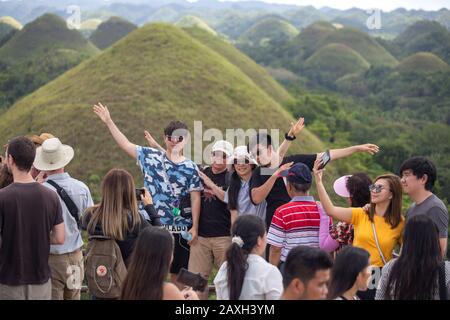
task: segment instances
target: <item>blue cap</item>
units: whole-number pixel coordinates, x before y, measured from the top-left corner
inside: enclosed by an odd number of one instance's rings
[[[312,182],[312,178],[311,169],[306,165],[303,163],[299,162],[295,164],[288,170],[283,171],[280,175],[282,177],[286,177],[288,181],[293,183],[300,184],[308,184]]]

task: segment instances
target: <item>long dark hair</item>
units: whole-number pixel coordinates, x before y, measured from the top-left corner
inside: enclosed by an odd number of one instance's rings
[[[155,227],[148,227],[141,231],[132,254],[128,269],[128,273],[123,284],[121,299],[128,300],[162,300],[163,296],[163,289],[164,281],[168,275],[173,252],[173,237],[167,230]]]
[[[388,280],[387,287],[384,299],[389,300],[433,300],[438,289],[438,281],[439,269],[443,263],[440,246],[438,229],[434,222],[426,215],[418,215],[410,219],[407,223],[405,229],[403,246],[400,257],[397,259],[392,267]]]
[[[392,194],[392,198],[386,212],[384,216],[385,221],[391,225],[391,229],[395,229],[399,225],[401,221],[402,202],[403,202],[402,194],[403,194],[401,182],[399,177],[395,175],[391,174],[386,174],[377,177],[374,182],[375,184],[379,179],[387,180],[389,187]],[[376,205],[373,203],[371,203],[369,215],[370,221],[374,222],[375,210]]]
[[[228,209],[231,210],[237,210],[238,208],[238,197],[241,187],[241,179],[236,170],[234,168],[230,178],[230,183],[228,193]],[[252,172],[254,170],[255,166],[256,165],[251,164],[252,168]]]
[[[363,270],[369,266],[369,260],[370,256],[369,252],[364,249],[356,247],[345,247],[338,253],[333,266],[331,274],[331,281],[329,286],[328,299],[332,300],[343,295],[347,291],[353,287],[356,281],[358,276]]]
[[[360,172],[352,175],[348,178],[346,183],[346,187],[350,195],[351,207],[357,208],[362,207],[370,203],[371,197],[369,187],[372,183],[370,177],[365,173]]]
[[[258,237],[264,237],[266,231],[264,223],[259,217],[252,215],[244,215],[238,217],[232,227],[232,236],[240,237],[243,241],[243,246],[241,247],[236,243],[232,243],[226,253],[227,265],[227,274],[229,294],[230,300],[238,300],[241,293],[244,280],[248,265],[247,258],[249,254],[257,244]]]

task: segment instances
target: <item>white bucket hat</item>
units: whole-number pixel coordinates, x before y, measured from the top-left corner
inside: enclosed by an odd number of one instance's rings
[[[70,163],[74,156],[74,152],[73,148],[67,145],[63,145],[58,138],[52,138],[44,141],[42,145],[36,149],[36,155],[34,163],[34,167],[39,170],[44,171],[50,171],[60,169],[64,167]]]
[[[257,162],[249,152],[248,153],[247,146],[239,146],[234,149],[233,156],[231,157],[231,161],[233,164],[234,160],[245,159],[247,159],[250,163],[251,164],[258,165]]]
[[[216,142],[215,142],[212,148],[212,152],[214,152],[218,151],[219,152],[223,152],[227,157],[231,157],[233,153],[233,145],[229,142],[224,140],[220,140]]]

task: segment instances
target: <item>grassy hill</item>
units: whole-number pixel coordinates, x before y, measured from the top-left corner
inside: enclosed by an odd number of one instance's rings
[[[112,17],[104,22],[100,24],[90,37],[90,41],[94,44],[100,49],[104,49],[110,46],[137,28],[135,25],[119,17]]]
[[[13,103],[19,98],[33,91],[79,63],[83,60],[96,54],[99,50],[76,30],[69,30],[64,20],[58,16],[47,14],[24,26],[22,30],[16,32],[0,49],[0,109],[4,109]]]
[[[318,47],[320,42],[336,31],[336,29],[331,23],[323,21],[319,21],[310,25],[301,31],[299,35],[288,43],[286,47],[286,56],[292,61],[291,63],[293,66],[302,62],[306,58],[312,54]]]
[[[418,52],[430,52],[435,54],[448,63],[450,63],[450,31],[448,30],[442,25],[434,21],[427,21],[419,21],[408,28],[401,34],[390,44],[390,48],[393,53],[399,57],[403,58]]]
[[[337,43],[331,43],[321,48],[305,61],[304,67],[307,72],[312,74],[325,73],[327,78],[334,81],[348,74],[358,73],[369,69],[370,65],[360,54],[351,48],[343,44]]]
[[[264,18],[256,23],[242,35],[238,40],[238,42],[252,46],[266,46],[272,43],[281,43],[290,40],[299,34],[299,30],[287,21],[281,18],[277,17],[268,17]]]
[[[83,34],[84,37],[88,39],[92,34],[98,27],[102,22],[102,20],[98,18],[92,18],[82,21],[81,23],[79,31]]]
[[[12,17],[10,16],[2,16],[4,17],[0,17],[0,23],[3,24],[8,25],[15,29],[22,29],[22,24]]]
[[[317,47],[319,48],[331,43],[340,43],[350,47],[357,52],[373,66],[385,66],[394,67],[399,63],[394,56],[393,56],[373,38],[367,34],[354,28],[344,27],[336,30],[328,35],[319,42]]]
[[[0,135],[3,144],[11,137],[23,134],[42,132],[50,132],[60,137],[62,141],[75,147],[76,158],[67,168],[73,175],[86,181],[96,180],[96,175],[102,177],[111,167],[125,167],[140,177],[136,164],[120,151],[103,124],[92,112],[92,105],[100,101],[108,105],[113,118],[126,135],[135,143],[144,144],[143,129],[149,129],[161,143],[163,127],[172,119],[184,120],[192,131],[195,120],[202,121],[204,131],[210,128],[226,129],[231,128],[279,128],[281,135],[288,129],[292,117],[276,101],[235,65],[220,54],[182,30],[170,25],[154,24],[139,28],[97,56],[87,60],[18,102],[0,117]],[[320,151],[325,147],[318,138],[305,129],[290,151],[305,152]]]
[[[225,41],[206,32],[198,28],[188,28],[184,30],[191,36],[219,54],[233,64],[243,72],[260,88],[268,94],[272,98],[279,103],[283,103],[290,99],[290,96],[286,90],[269,75],[267,71],[233,46]]]
[[[445,70],[449,71],[449,65],[444,61],[437,56],[432,53],[426,52],[419,52],[408,57],[402,60],[397,68],[401,72],[416,72],[431,73],[441,71],[445,71]]]
[[[215,36],[217,36],[218,35],[216,31],[207,24],[206,22],[199,18],[195,16],[190,15],[186,15],[179,19],[175,24],[178,27],[182,28],[186,28],[195,27],[203,30]]]
[[[65,49],[74,50],[82,54],[94,54],[99,50],[91,43],[82,37],[78,31],[68,29],[65,21],[61,18],[52,14],[45,14],[27,25],[4,45],[0,49],[0,61],[7,63],[15,63],[36,57],[43,53],[47,53],[54,49]]]
[[[12,36],[15,31],[19,30],[23,27],[22,26],[18,21],[13,18],[9,16],[2,16],[4,17],[0,17],[0,47],[1,47],[3,43],[7,41]]]

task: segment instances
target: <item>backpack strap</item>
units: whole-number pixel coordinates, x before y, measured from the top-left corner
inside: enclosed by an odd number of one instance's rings
[[[73,201],[64,189],[55,182],[55,181],[51,180],[47,180],[46,182],[55,188],[58,194],[65,204],[71,215],[75,220],[79,229],[81,227],[79,216],[78,217],[79,210],[75,203]]]
[[[439,294],[440,300],[447,300],[447,292],[445,274],[445,262],[444,262],[439,269]]]

